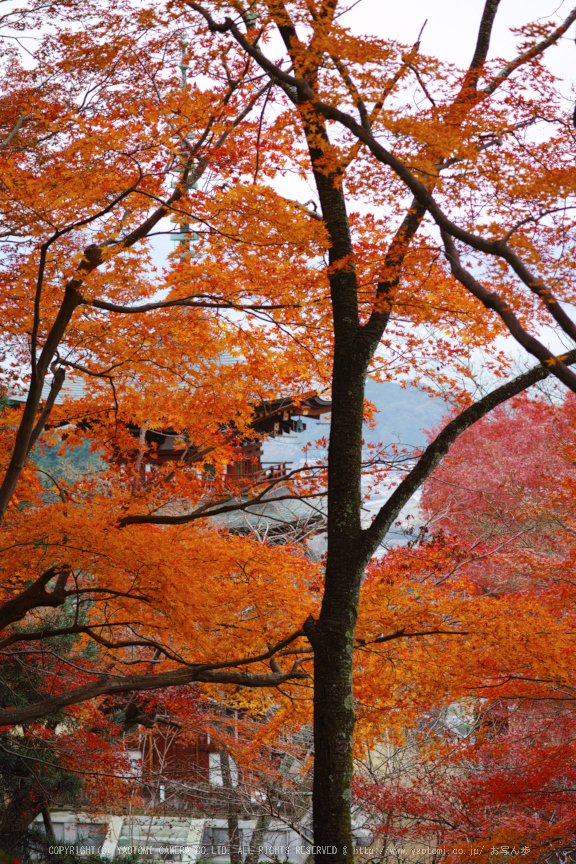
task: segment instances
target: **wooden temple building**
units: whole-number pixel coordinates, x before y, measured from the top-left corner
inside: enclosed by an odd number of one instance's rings
[[[331,402],[313,392],[294,396],[264,401],[254,406],[254,417],[251,426],[256,434],[273,437],[306,431],[306,418],[317,420],[331,411]],[[144,438],[147,447],[144,458],[144,462],[154,465],[183,460],[187,464],[201,461],[211,451],[194,446],[193,442],[188,441],[184,432],[171,428],[163,430],[145,429]],[[238,458],[226,468],[229,479],[238,482],[245,478],[251,482],[263,482],[267,479],[276,479],[286,475],[286,463],[280,463],[264,468],[262,463],[263,443],[259,437],[241,439],[237,446]],[[67,399],[81,399],[85,392],[81,382],[67,380],[55,402],[60,405]],[[8,404],[14,407],[25,402],[27,394],[24,390],[10,394]],[[143,430],[135,424],[128,424],[128,428],[134,439],[140,439]],[[43,389],[42,402],[48,396],[50,385],[47,381]],[[122,460],[130,461],[128,454],[122,454]],[[139,447],[134,449],[134,454],[141,452]]]
[[[331,402],[323,399],[314,392],[300,396],[283,398],[263,402],[254,407],[254,418],[250,427],[257,433],[272,437],[305,431],[307,427],[302,418],[318,419],[323,415],[331,411]],[[150,448],[146,455],[146,461],[152,464],[161,464],[166,462],[183,460],[189,463],[200,461],[207,455],[209,451],[195,447],[186,441],[185,435],[170,428],[165,430],[145,430],[145,440]],[[286,463],[279,463],[265,469],[262,463],[262,441],[258,438],[245,438],[237,445],[238,459],[227,466],[228,478],[237,482],[245,478],[253,482],[263,482],[267,479],[275,479],[286,475]],[[129,429],[135,438],[139,438],[141,429],[132,424]]]

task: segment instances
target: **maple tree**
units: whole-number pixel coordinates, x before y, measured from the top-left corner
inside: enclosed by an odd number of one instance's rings
[[[431,842],[450,853],[471,844],[480,860],[489,860],[492,849],[525,850],[526,861],[559,860],[572,849],[575,829],[573,801],[574,739],[573,680],[573,572],[574,397],[571,393],[558,405],[546,399],[519,398],[499,408],[464,433],[424,486],[421,507],[429,531],[375,563],[370,579],[398,581],[409,590],[393,612],[398,623],[422,630],[434,617],[462,634],[456,642],[389,650],[387,660],[395,665],[388,710],[404,712],[405,739],[389,740],[376,759],[370,756],[356,778],[355,793],[388,848],[408,842],[421,846]]]
[[[532,333],[549,320],[572,339],[576,330],[561,302],[573,302],[573,124],[542,58],[576,20],[576,8],[560,23],[540,22],[521,28],[519,56],[507,61],[487,59],[498,1],[486,0],[471,66],[462,72],[412,46],[382,37],[352,35],[337,0],[256,3],[182,0],[164,5],[34,4],[12,10],[2,19],[7,32],[37,32],[32,64],[23,64],[16,40],[4,42],[5,95],[1,104],[2,230],[6,261],[2,277],[6,391],[27,387],[24,409],[6,409],[1,420],[4,605],[2,650],[18,651],[46,671],[44,698],[0,710],[0,723],[29,723],[101,696],[194,684],[253,688],[245,703],[255,711],[271,701],[266,689],[283,686],[287,695],[272,723],[306,722],[308,707],[297,699],[314,675],[314,836],[319,860],[351,860],[350,808],[354,725],[353,656],[371,643],[443,635],[449,597],[431,615],[414,609],[400,627],[381,581],[368,579],[362,606],[359,595],[366,567],[401,511],[461,433],[489,411],[551,374],[575,391],[574,352],[558,358]],[[365,495],[389,477],[390,457],[382,452],[363,454],[364,386],[368,373],[387,380],[408,375],[432,388],[449,388],[457,413],[408,469],[368,526],[360,521]],[[238,458],[238,441],[251,438],[254,407],[285,393],[297,402],[307,391],[330,387],[333,400],[327,466],[312,464],[266,484],[230,483],[221,468]],[[277,547],[229,534],[208,520],[279,497],[317,500],[327,495],[327,553],[323,575],[298,544]],[[48,503],[29,453],[58,436],[64,450],[88,440],[106,453],[105,471],[58,487],[58,499]],[[488,368],[504,377],[510,366],[493,342],[508,331],[540,364],[474,402],[458,368],[479,347],[489,352]],[[145,430],[168,430],[181,438],[183,458],[174,466],[151,464]],[[155,271],[150,238],[166,229],[168,215],[179,225],[180,245],[161,274]],[[273,184],[288,171],[311,179],[320,204],[287,200]],[[356,696],[369,686],[374,706],[387,698],[377,654],[357,677]],[[60,635],[78,636],[77,649],[54,658],[44,647]],[[84,383],[83,398],[57,403],[67,375]],[[100,647],[95,663],[81,655],[90,640]],[[134,664],[147,672],[125,675]],[[414,86],[425,98],[413,103]]]
[[[168,698],[173,717],[171,727],[144,732],[143,760],[145,785],[150,793],[143,806],[150,812],[196,811],[207,817],[226,817],[228,837],[213,838],[210,834],[202,841],[204,858],[210,859],[216,852],[216,846],[227,846],[231,861],[238,862],[247,854],[249,860],[257,860],[259,846],[284,846],[284,842],[270,839],[271,822],[296,831],[296,844],[310,843],[309,808],[312,738],[310,729],[291,730],[287,723],[274,735],[264,717],[252,717],[246,710],[198,703],[199,710],[193,720],[189,710],[175,713],[173,702]],[[209,727],[210,760],[201,765],[196,757],[199,735],[207,744],[206,731]],[[248,838],[238,824],[241,819],[252,819],[254,833]]]
[[[181,261],[182,246],[168,273],[155,275],[147,250],[130,257],[129,250],[168,214],[216,159],[220,178],[226,177],[227,143],[260,92],[251,82],[225,80],[195,103],[182,90],[179,74],[181,31],[172,29],[142,47],[144,54],[130,51],[132,35],[146,28],[135,9],[131,28],[115,45],[116,74],[111,81],[102,48],[119,21],[113,13],[104,32],[87,44],[82,34],[45,37],[38,56],[41,66],[26,73],[7,48],[6,77],[4,176],[13,182],[5,188],[7,392],[27,387],[27,407],[3,410],[2,435],[7,510],[4,560],[3,651],[17,657],[22,676],[33,674],[36,688],[7,694],[4,704],[18,710],[40,700],[54,759],[84,775],[87,762],[94,769],[90,735],[81,737],[77,748],[53,726],[63,717],[53,711],[79,702],[104,683],[101,693],[132,692],[137,678],[122,674],[140,666],[150,674],[165,656],[164,679],[144,674],[140,683],[147,689],[201,679],[212,668],[214,681],[274,686],[299,671],[265,667],[254,678],[241,661],[244,646],[254,660],[274,657],[290,633],[289,598],[283,609],[276,606],[276,579],[282,579],[298,604],[307,596],[306,574],[315,569],[296,547],[275,549],[204,527],[188,532],[136,526],[117,534],[115,524],[139,498],[146,515],[168,505],[179,514],[193,501],[201,518],[210,499],[216,511],[235,506],[239,487],[222,474],[221,467],[237,458],[236,446],[251,426],[253,404],[294,386],[298,394],[306,382],[305,363],[296,364],[292,340],[220,314],[227,309],[241,310],[243,293],[237,272],[221,297],[222,245],[218,231],[205,236],[210,250],[195,270],[205,288],[181,298],[180,281],[188,282],[194,261]],[[57,500],[48,501],[36,464],[27,458],[50,415],[50,430],[42,439],[68,450],[87,440],[109,457],[99,474],[57,484]],[[128,421],[141,427],[183,430],[190,455],[177,466],[153,468],[126,427]],[[86,304],[76,289],[96,262],[100,267],[106,308]],[[67,370],[81,374],[87,383],[84,398],[53,407]],[[158,64],[139,100],[125,100],[140,62]],[[273,244],[268,275],[262,253],[256,278],[282,294]],[[92,710],[70,710],[63,725],[73,733],[95,725]],[[18,309],[40,258],[36,312]],[[171,291],[180,297],[156,302],[133,315],[122,314],[134,297],[144,300]],[[220,213],[225,184],[193,193]],[[50,392],[37,425],[36,408],[47,370],[53,362]],[[103,239],[106,261],[82,261],[85,247]],[[295,306],[277,298],[251,304],[253,313]],[[185,167],[181,167],[182,141],[196,132],[200,138]],[[180,186],[150,215],[150,203],[173,180]],[[42,62],[53,62],[57,69],[45,85]],[[254,656],[254,615],[263,621]],[[231,349],[236,363],[222,366],[219,355]],[[78,274],[61,289],[62,274],[70,268]],[[174,121],[189,100],[193,116]],[[139,189],[133,202],[123,202],[128,187]],[[223,225],[238,218],[233,206],[223,217]],[[101,98],[81,102],[93,85]],[[268,627],[273,638],[262,653],[262,639]],[[300,241],[296,233],[293,248],[297,271]],[[109,238],[116,230],[122,236],[115,251]],[[198,75],[211,58],[198,57]],[[125,686],[109,687],[119,672]],[[98,759],[104,778],[114,772]],[[261,349],[267,337],[271,350],[265,359]],[[196,657],[187,656],[187,646],[196,643]],[[249,276],[255,265],[250,255],[245,262]],[[145,333],[135,317],[146,315]],[[204,609],[199,618],[190,615],[190,609]],[[218,632],[225,642],[218,657]],[[149,134],[159,141],[150,151]],[[56,640],[69,638],[63,651]],[[15,496],[8,487],[17,478]],[[135,284],[126,294],[125,281]]]

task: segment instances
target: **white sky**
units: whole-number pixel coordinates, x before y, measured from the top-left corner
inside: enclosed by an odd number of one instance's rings
[[[413,44],[425,21],[427,21],[421,41],[421,51],[452,63],[464,69],[472,58],[479,24],[484,6],[484,0],[361,0],[341,20],[356,33],[368,33]],[[501,0],[496,16],[488,59],[501,58],[508,61],[517,54],[517,38],[510,30],[534,20],[561,22],[569,13],[576,0]],[[551,71],[563,81],[562,91],[571,104],[576,98],[572,95],[576,81],[576,46],[574,41],[576,26],[572,25],[559,44],[546,52],[546,62]],[[273,185],[282,195],[302,201],[317,197],[317,191],[292,173],[283,178],[277,177]],[[540,335],[552,351],[564,350],[568,341],[547,327]],[[168,238],[157,238],[154,244],[156,260],[159,264],[173,245]],[[510,337],[501,343],[514,357],[524,358],[525,354]],[[356,201],[353,209],[362,209]]]
[[[369,33],[413,44],[423,24],[427,21],[421,41],[421,51],[465,68],[473,56],[479,24],[484,6],[483,0],[381,0],[363,0],[341,19],[356,33]],[[510,30],[536,20],[561,22],[573,8],[574,0],[501,0],[494,23],[488,59],[502,58],[508,60],[517,54],[517,38]],[[546,62],[549,69],[564,82],[561,89],[566,98],[573,102],[576,79],[576,28],[573,24],[558,44],[546,51]],[[551,350],[560,351],[570,344],[567,338],[549,328],[539,334]],[[520,359],[526,356],[513,339],[509,338],[501,342],[512,355]]]
[[[466,66],[471,60],[485,0],[383,0],[362,0],[342,19],[355,33],[367,32],[413,44],[423,24],[427,20],[421,43],[421,50],[462,67]],[[574,6],[571,0],[501,0],[492,34],[489,58],[502,57],[511,58],[515,53],[515,38],[509,30],[538,19],[562,21]],[[560,77],[574,79],[576,70],[576,47],[574,43],[574,24],[559,46],[548,51],[549,68]]]

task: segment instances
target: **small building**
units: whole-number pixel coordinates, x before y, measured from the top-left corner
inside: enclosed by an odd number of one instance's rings
[[[185,815],[162,815],[142,813],[126,815],[90,815],[69,810],[54,810],[51,815],[56,847],[65,846],[80,858],[96,853],[112,860],[130,852],[136,853],[147,862],[173,862],[177,864],[228,864],[230,857],[227,823],[225,819],[192,817]],[[291,828],[276,819],[271,822],[256,850],[251,844],[256,825],[256,819],[240,819],[239,824],[239,851],[243,859],[249,857],[256,862],[288,862],[292,864],[302,864],[308,856],[308,841]],[[42,815],[34,821],[43,830]]]

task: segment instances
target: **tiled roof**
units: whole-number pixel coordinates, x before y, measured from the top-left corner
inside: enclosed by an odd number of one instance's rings
[[[66,380],[54,403],[60,405],[67,399],[80,399],[85,395],[86,389],[84,383],[78,379]],[[28,390],[15,390],[8,393],[8,397],[11,401],[18,402],[25,402],[28,394]],[[42,400],[46,400],[49,394],[51,385],[51,379],[45,380],[42,392]]]

